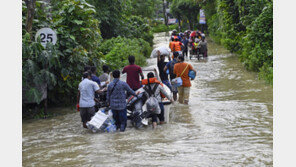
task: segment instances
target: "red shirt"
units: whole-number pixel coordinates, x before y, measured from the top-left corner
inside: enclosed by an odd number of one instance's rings
[[[139,75],[142,71],[140,66],[133,64],[134,65],[129,65],[125,67],[124,68],[122,72],[123,73],[127,73],[127,80],[126,78],[127,83],[131,88],[131,89],[135,90],[140,88],[141,86],[139,78]]]

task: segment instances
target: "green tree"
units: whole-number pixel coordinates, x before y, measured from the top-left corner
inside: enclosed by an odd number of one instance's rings
[[[199,13],[200,8],[198,4],[202,2],[199,0],[173,0],[171,6],[171,11],[176,18],[178,18],[179,16],[180,22],[182,18],[186,18],[188,20],[190,29],[194,29],[195,26],[197,26],[197,17]]]

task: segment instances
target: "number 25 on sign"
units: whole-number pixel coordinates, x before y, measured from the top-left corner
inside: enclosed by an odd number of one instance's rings
[[[41,28],[43,29],[39,29],[37,32],[35,38],[35,40],[36,42],[39,36],[40,38],[41,41],[40,41],[43,47],[45,48],[47,43],[50,42],[51,42],[54,46],[57,40],[57,36],[56,34],[52,29],[48,28]]]

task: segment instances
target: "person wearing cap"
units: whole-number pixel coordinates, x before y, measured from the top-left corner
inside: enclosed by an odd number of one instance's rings
[[[193,70],[196,74],[196,70],[193,69],[192,65],[185,62],[184,61],[184,57],[182,56],[178,56],[178,62],[174,67],[174,74],[176,74],[176,77],[181,77],[182,81],[182,86],[178,87],[179,99],[179,103],[184,104],[188,104],[189,100],[190,90],[191,84],[190,79],[188,74],[189,72],[189,70]]]

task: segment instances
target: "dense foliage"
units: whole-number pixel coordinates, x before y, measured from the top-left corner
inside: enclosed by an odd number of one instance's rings
[[[30,101],[40,102],[42,100],[40,91],[37,91],[38,85],[44,85],[44,78],[46,79],[48,87],[48,98],[50,102],[59,103],[70,103],[75,97],[77,91],[77,87],[84,67],[87,64],[99,66],[100,62],[99,57],[102,56],[99,52],[98,47],[102,40],[98,26],[99,21],[94,17],[95,11],[93,7],[84,1],[60,1],[54,5],[50,6],[40,1],[36,2],[41,6],[37,10],[38,14],[34,20],[33,27],[31,34],[35,34],[36,30],[45,26],[54,29],[58,35],[58,40],[56,45],[49,48],[45,49],[37,42],[30,39],[28,33],[24,32],[23,41],[23,83],[29,83],[33,80],[35,84],[23,84],[23,90],[30,90],[25,92],[26,97]],[[48,10],[52,10],[51,17],[47,17],[46,14]]]
[[[159,24],[155,26],[152,28],[152,31],[156,33],[161,32],[166,32],[176,29],[177,30],[178,29],[178,25],[176,24],[171,25],[167,26],[164,24]]]
[[[128,56],[132,55],[135,56],[136,60],[135,64],[142,66],[146,65],[146,57],[149,57],[151,52],[151,48],[149,45],[149,43],[144,40],[140,38],[135,38],[131,39],[131,38],[118,37],[116,38],[112,38],[103,42],[101,46],[101,50],[105,56],[104,57],[105,62],[109,65],[112,69],[121,68],[128,64]]]
[[[269,0],[248,0],[244,1],[240,0],[208,0],[203,2],[201,6],[205,10],[206,14],[209,34],[215,41],[221,43],[232,52],[237,53],[240,57],[240,59],[247,69],[255,71],[259,71],[259,77],[265,79],[267,82],[272,84],[273,76],[273,10],[273,2]]]
[[[118,0],[107,0],[109,1],[101,0],[87,0],[90,4],[94,5],[97,11],[96,17],[100,20],[100,28],[102,32],[102,37],[105,39],[109,39],[109,38],[121,36],[129,38],[141,38],[149,42],[152,47],[153,44],[153,35],[150,29],[149,22],[147,18],[151,18],[153,15],[153,9],[156,2],[155,0],[144,1],[138,0],[124,0],[126,1]],[[148,6],[142,6],[138,4],[140,3],[144,5],[150,5]]]
[[[182,21],[182,20],[189,23],[189,27],[186,28],[188,29],[193,29],[198,26],[197,21],[198,23],[197,17],[199,13],[200,7],[199,5],[200,1],[201,0],[173,0],[171,6],[171,11],[174,16],[179,20],[181,21],[179,23],[183,22]],[[183,25],[179,25],[181,26]]]

